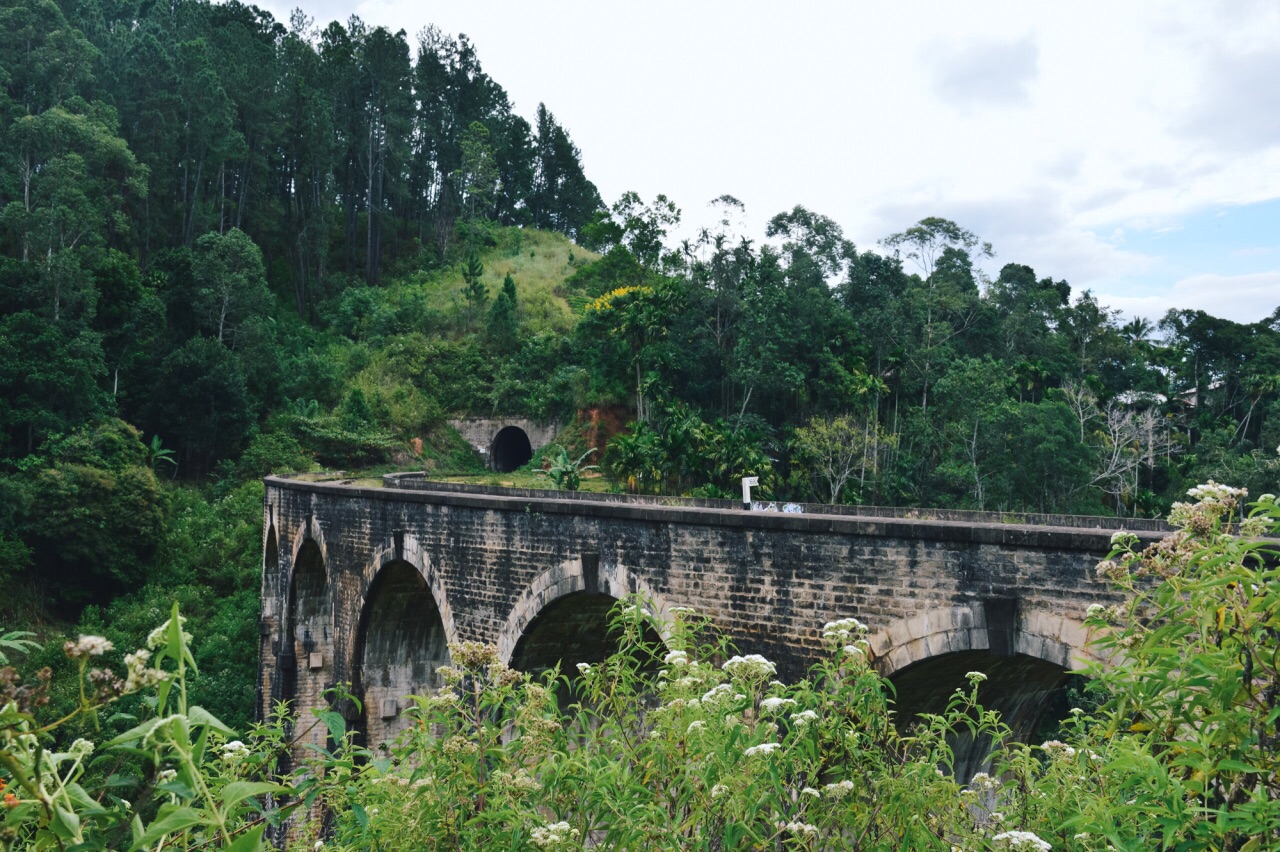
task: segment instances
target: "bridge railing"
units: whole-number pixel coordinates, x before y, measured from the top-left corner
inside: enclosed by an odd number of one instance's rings
[[[952,509],[888,507],[760,501],[752,505],[754,511],[779,512],[860,517],[947,521],[975,524],[998,524],[1043,526],[1078,529],[1127,530],[1137,532],[1171,533],[1172,528],[1162,520],[1061,514],[1009,512],[990,512]],[[690,507],[742,511],[742,504],[736,500],[563,491],[548,489],[513,488],[446,482],[430,479],[422,472],[384,474],[383,487],[442,493],[478,494],[539,499],[559,499],[589,502]]]

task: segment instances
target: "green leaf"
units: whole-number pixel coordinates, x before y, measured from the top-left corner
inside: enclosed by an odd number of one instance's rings
[[[192,826],[204,824],[206,820],[195,810],[187,807],[180,807],[170,811],[150,824],[139,838],[136,834],[134,843],[130,848],[130,852],[147,848],[166,835],[183,830]]]
[[[157,790],[173,795],[181,799],[190,800],[196,796],[194,789],[190,785],[179,779],[166,782],[156,785]]]
[[[206,724],[199,727],[199,732],[192,746],[191,757],[193,762],[197,765],[203,764],[207,745],[210,726]]]
[[[168,717],[156,717],[134,727],[103,744],[104,748],[145,739]]]
[[[326,725],[330,735],[335,742],[341,742],[346,732],[346,728],[345,721],[341,715],[335,711],[329,710],[314,710],[315,715]]]
[[[204,725],[209,727],[228,737],[234,737],[236,733],[234,730],[222,722],[202,707],[197,706],[191,708],[188,714],[188,717],[191,723],[197,725]]]
[[[54,833],[62,840],[80,842],[80,819],[78,815],[55,804],[51,824]]]
[[[1259,773],[1263,771],[1236,759],[1223,759],[1217,763],[1217,772],[1228,771],[1254,773]]]
[[[106,788],[122,788],[134,787],[141,783],[141,778],[136,775],[126,775],[117,773],[109,776],[101,785]]]
[[[287,787],[282,785],[266,782],[236,781],[228,784],[221,790],[221,798],[226,808],[231,808],[248,798],[267,794],[286,791]]]
[[[106,813],[105,809],[100,806],[83,788],[80,784],[73,782],[66,785],[64,789],[75,806],[78,813],[84,816],[91,816]]]
[[[262,847],[262,838],[266,825],[260,825],[255,828],[238,836],[230,843],[223,847],[224,852],[255,852]]]

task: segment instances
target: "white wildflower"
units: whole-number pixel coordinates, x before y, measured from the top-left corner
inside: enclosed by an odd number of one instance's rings
[[[841,799],[854,790],[854,783],[850,780],[844,780],[842,781],[825,785],[823,789],[825,797],[832,799]]]
[[[563,821],[536,828],[532,831],[531,842],[541,848],[548,848],[571,845],[580,835],[580,831],[570,827],[568,822]]]
[[[778,697],[770,697],[762,700],[760,706],[762,711],[766,713],[776,713],[785,706],[792,706],[797,703],[794,699]]]
[[[1072,747],[1058,740],[1050,740],[1041,744],[1042,749],[1051,759],[1069,759],[1075,756],[1076,750]]]
[[[1111,537],[1110,541],[1113,546],[1130,546],[1137,543],[1138,540],[1136,535],[1129,531],[1122,529],[1115,532]]]
[[[1211,479],[1207,483],[1199,485],[1188,490],[1187,495],[1198,500],[1216,502],[1224,502],[1237,500],[1248,495],[1247,489],[1233,487],[1220,484]]]
[[[686,731],[686,735],[690,735],[697,731],[701,730],[705,728],[705,722],[702,720],[695,720],[690,723]]]
[[[996,835],[992,839],[995,844],[1004,844],[1004,848],[1038,850],[1038,852],[1047,852],[1052,849],[1051,845],[1032,832],[1018,831],[1010,831]]]
[[[823,626],[822,635],[823,639],[837,644],[846,642],[855,634],[865,634],[869,628],[857,619],[852,617],[829,622]]]
[[[85,658],[93,656],[100,656],[114,649],[113,643],[101,636],[93,635],[82,635],[74,642],[67,642],[64,646],[64,650],[71,658]]]
[[[744,756],[749,757],[770,755],[781,748],[781,744],[774,742],[763,743],[747,748],[744,752]]]
[[[776,666],[761,655],[752,654],[744,656],[735,656],[723,664],[722,669],[732,677],[746,679],[757,679],[762,680],[776,673]]]
[[[726,785],[718,784],[713,786],[710,792],[712,798],[714,799],[726,794],[730,791]]]
[[[803,729],[812,723],[818,721],[819,717],[815,711],[811,710],[805,710],[798,713],[790,715],[790,719],[799,729]]]
[[[168,633],[172,621],[172,617],[150,633],[147,638],[146,642],[147,648],[158,649],[166,645],[168,638]],[[183,630],[181,634],[183,641],[189,643],[192,638],[191,634]],[[178,615],[178,619],[179,629],[186,620],[185,616]]]
[[[664,658],[665,665],[681,667],[687,666],[689,661],[686,651],[676,650],[668,653]]]
[[[221,753],[221,757],[224,762],[231,764],[237,763],[249,755],[250,750],[244,743],[239,740],[233,740],[222,746]]]
[[[984,673],[976,671],[970,671],[965,676],[967,680],[974,684],[980,683],[985,681],[989,678]]]
[[[125,692],[132,692],[152,686],[165,680],[169,677],[169,673],[150,666],[151,652],[145,649],[140,649],[131,654],[126,654],[124,660],[127,672],[125,687]]]
[[[174,781],[177,777],[177,772],[173,769],[163,769],[157,775],[157,783],[162,784],[168,783]]]
[[[732,687],[728,684],[721,683],[707,691],[701,698],[701,702],[714,702],[727,697],[732,693]]]
[[[588,675],[592,670],[591,665],[586,663],[578,663],[576,667],[578,671],[581,675]]]
[[[969,785],[970,789],[980,792],[985,792],[993,790],[999,786],[999,782],[988,774],[984,772],[979,772],[974,775],[971,780]]]
[[[821,798],[821,793],[817,789],[810,787],[805,787],[800,791],[801,795],[805,795],[817,798]]]
[[[792,821],[786,823],[783,827],[786,831],[790,833],[808,837],[817,836],[819,832],[817,827],[811,824],[798,821]]]

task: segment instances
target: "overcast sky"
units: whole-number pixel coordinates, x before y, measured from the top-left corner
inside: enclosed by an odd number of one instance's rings
[[[1197,308],[1242,322],[1258,321],[1280,305],[1280,2],[1244,0],[1143,3],[767,2],[483,2],[431,4],[414,0],[323,0],[302,6],[320,24],[357,14],[368,23],[415,33],[428,24],[473,39],[485,70],[507,90],[518,112],[531,119],[539,101],[544,101],[582,150],[585,169],[609,204],[626,190],[671,196],[693,226],[713,221],[706,202],[728,192],[747,204],[746,236],[761,239],[767,218],[800,203],[837,221],[861,250],[927,216],[947,216],[993,243],[998,256],[989,269],[1014,261],[1097,294],[1104,304],[1155,320],[1170,307]],[[284,22],[293,2],[264,4]]]

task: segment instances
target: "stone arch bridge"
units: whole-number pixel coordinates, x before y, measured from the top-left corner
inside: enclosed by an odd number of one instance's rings
[[[851,615],[870,625],[874,662],[897,686],[900,713],[938,709],[971,669],[988,673],[984,693],[1016,730],[1029,735],[1046,697],[1070,670],[1091,657],[1082,621],[1088,605],[1118,600],[1093,571],[1120,523],[1108,519],[820,506],[785,507],[804,511],[743,511],[738,503],[491,489],[427,482],[419,475],[399,473],[370,488],[352,482],[273,477],[266,479],[259,708],[287,699],[300,709],[321,706],[327,686],[349,681],[365,708],[353,722],[373,744],[390,740],[405,723],[406,696],[435,688],[451,642],[473,640],[496,644],[505,660],[531,672],[601,660],[608,651],[606,615],[614,599],[636,591],[651,599],[659,623],[669,623],[675,606],[690,606],[712,617],[746,653],[760,653],[777,662],[781,677],[795,680],[822,651],[821,626]],[[1145,541],[1164,535],[1159,522],[1125,521]]]

